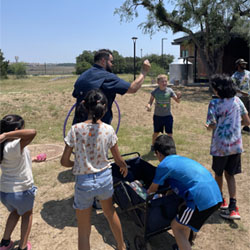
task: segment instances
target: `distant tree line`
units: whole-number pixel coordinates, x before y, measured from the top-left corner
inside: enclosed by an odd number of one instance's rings
[[[15,75],[18,78],[22,78],[26,76],[26,67],[24,63],[18,62],[11,64],[10,65],[8,60],[7,62],[4,57],[3,53],[0,48],[0,77],[1,79],[5,79],[9,78],[6,76],[9,74]]]
[[[169,70],[169,64],[173,62],[175,56],[171,55],[166,55],[160,56],[155,54],[151,54],[141,58],[137,57],[136,58],[136,73],[138,73],[142,64],[143,60],[148,59],[152,65],[151,75],[152,74],[156,75],[154,74],[167,73],[165,72]],[[124,57],[117,52],[118,51],[113,50],[112,52],[114,61],[114,64],[112,69],[115,74],[133,74],[134,70],[134,57]],[[91,51],[85,50],[77,57],[76,58],[76,74],[80,74],[88,69],[93,65],[94,61],[94,55],[96,51]]]
[[[145,59],[149,59],[152,67],[150,72],[148,76],[154,77],[159,74],[165,73],[169,71],[169,64],[173,62],[174,56],[169,54],[160,56],[155,54],[151,54],[141,58],[136,57],[136,75],[140,70],[142,63]],[[1,79],[7,78],[7,74],[14,75],[18,78],[24,77],[27,75],[26,71],[26,67],[25,63],[20,62],[12,63],[11,64],[5,60],[3,53],[0,48],[0,75]],[[113,72],[116,74],[134,74],[134,57],[124,57],[117,52],[118,51],[113,50],[112,52],[114,60]],[[96,51],[92,51],[84,50],[76,59],[76,63],[60,63],[55,66],[75,66],[76,71],[75,72],[76,74],[80,74],[88,69],[93,65],[94,61],[94,55]]]

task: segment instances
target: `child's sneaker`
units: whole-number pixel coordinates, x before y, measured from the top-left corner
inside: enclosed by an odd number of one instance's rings
[[[245,133],[250,134],[250,128],[248,126],[245,126],[244,128],[243,126],[242,133]]]
[[[220,207],[220,209],[224,210],[227,209],[228,209],[228,205],[225,199],[223,197],[223,201]]]
[[[27,250],[32,250],[31,243],[29,242],[27,242],[27,244],[26,248],[23,249]],[[21,250],[20,246],[18,249],[19,250]]]
[[[31,243],[29,242],[27,242],[27,250],[32,250]]]
[[[226,219],[235,220],[239,220],[241,218],[239,212],[238,207],[234,208],[236,209],[230,211],[228,210],[222,211],[220,214],[220,216]]]
[[[9,245],[7,246],[0,246],[0,250],[9,250],[13,249],[14,245],[13,241],[10,241]]]

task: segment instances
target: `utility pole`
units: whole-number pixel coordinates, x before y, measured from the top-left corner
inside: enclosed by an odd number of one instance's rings
[[[167,40],[167,38],[162,38],[161,41],[161,48],[162,62],[162,68],[164,66],[164,62],[163,51],[163,40]]]

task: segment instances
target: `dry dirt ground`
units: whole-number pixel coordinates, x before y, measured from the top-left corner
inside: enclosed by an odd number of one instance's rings
[[[34,208],[33,223],[29,241],[30,240],[34,250],[73,250],[77,249],[77,225],[73,208],[72,209],[74,178],[69,170],[60,166],[58,157],[42,163],[33,163],[33,172],[38,191]],[[242,155],[243,159],[243,174],[237,176],[238,194],[238,200],[242,217],[241,221],[229,222],[220,218],[217,212],[210,218],[198,234],[193,249],[226,250],[243,250],[250,249],[250,242],[249,238],[250,230],[250,210],[249,193],[250,187],[249,176],[250,172],[249,155],[249,136],[244,135],[244,140],[246,152]],[[173,103],[173,112],[175,116],[175,134],[181,133],[178,140],[185,139],[190,146],[189,148],[179,146],[179,150],[183,155],[192,156],[192,140],[199,144],[201,152],[205,151],[198,160],[211,171],[211,158],[209,155],[210,133],[190,130],[185,130],[190,117],[193,121],[202,125],[205,118],[208,102],[210,97],[205,89],[199,88],[191,88],[187,89],[183,88],[183,104],[178,105]],[[122,114],[122,121],[121,126],[140,126],[150,131],[149,135],[144,135],[151,138],[152,128],[152,113],[145,112],[145,106],[148,101],[151,88],[147,90],[141,90],[136,94],[126,96],[126,98],[118,96],[117,98]],[[92,219],[91,249],[96,250],[104,250],[115,249],[115,243],[107,222],[101,210],[93,210]],[[170,250],[175,242],[171,230],[150,238],[150,244],[153,250]],[[120,214],[125,237],[131,243],[131,249],[135,249],[133,242],[135,235],[141,234],[141,229],[135,225],[133,221],[125,214]],[[0,235],[2,235],[8,213],[4,207],[0,203]],[[16,244],[16,250],[20,233],[20,222],[13,234],[12,238]],[[145,156],[153,160],[153,156],[149,153]],[[147,149],[151,145],[145,145]],[[36,154],[39,150],[32,153]],[[121,211],[117,208],[118,213]]]

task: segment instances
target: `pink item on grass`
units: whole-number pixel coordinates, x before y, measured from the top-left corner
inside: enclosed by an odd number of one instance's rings
[[[47,156],[46,155],[45,153],[42,153],[38,155],[37,154],[36,159],[38,161],[45,161]]]

